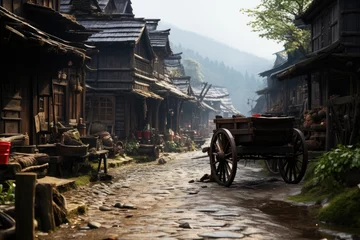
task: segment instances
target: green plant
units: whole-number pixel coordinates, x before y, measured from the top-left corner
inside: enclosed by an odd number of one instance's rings
[[[344,184],[344,177],[347,172],[351,169],[356,168],[360,168],[360,147],[356,146],[348,146],[338,145],[338,147],[328,152],[323,154],[320,158],[315,169],[315,177],[320,181],[327,179],[334,179],[336,183],[340,184]]]
[[[165,148],[167,152],[177,152],[178,150],[178,146],[175,142],[171,141],[167,141],[165,144]]]
[[[128,140],[125,144],[125,153],[129,154],[133,154],[132,155],[137,153],[139,147],[139,143],[137,141],[133,140],[129,141]]]
[[[5,204],[10,202],[14,202],[15,200],[15,187],[16,187],[15,183],[8,181],[6,181],[6,183],[8,186],[7,190],[6,191],[3,185],[4,184],[0,184],[0,204]]]

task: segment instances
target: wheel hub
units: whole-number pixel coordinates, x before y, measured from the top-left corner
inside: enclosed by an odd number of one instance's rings
[[[221,162],[225,161],[225,153],[221,152],[220,151],[217,155],[217,157],[216,157],[219,162]]]

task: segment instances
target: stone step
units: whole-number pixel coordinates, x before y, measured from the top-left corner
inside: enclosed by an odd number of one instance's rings
[[[57,190],[61,192],[68,191],[66,190],[72,189],[76,187],[75,182],[75,180],[58,178],[49,176],[47,176],[36,180],[41,184],[50,184],[56,186]]]

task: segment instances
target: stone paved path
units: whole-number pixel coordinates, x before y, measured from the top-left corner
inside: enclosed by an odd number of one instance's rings
[[[205,174],[210,173],[208,159],[190,159],[203,154],[200,152],[179,154],[165,164],[154,162],[138,164],[133,164],[111,171],[115,177],[114,181],[109,183],[98,183],[65,193],[68,203],[83,202],[88,205],[88,214],[72,218],[72,223],[64,225],[57,231],[48,235],[39,233],[38,238],[43,240],[68,239],[179,239],[211,239],[215,238],[230,239],[322,239],[315,222],[308,217],[305,209],[282,201],[286,196],[300,190],[300,185],[287,185],[280,179],[265,175],[261,167],[253,165],[249,167],[239,164],[239,169],[234,184],[229,188],[222,187],[212,182],[205,183],[198,180]]]

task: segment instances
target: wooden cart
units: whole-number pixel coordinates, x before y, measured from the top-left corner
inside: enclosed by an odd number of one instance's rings
[[[264,160],[271,164],[276,164],[283,179],[286,183],[295,184],[299,183],[304,177],[308,161],[308,154],[303,133],[299,130],[294,128],[294,123],[295,119],[291,117],[245,117],[223,118],[218,115],[214,121],[216,126],[208,152],[210,158],[211,174],[216,182],[227,187],[231,185],[236,175],[238,161],[242,159],[247,160]],[[271,170],[272,165],[269,165]]]

